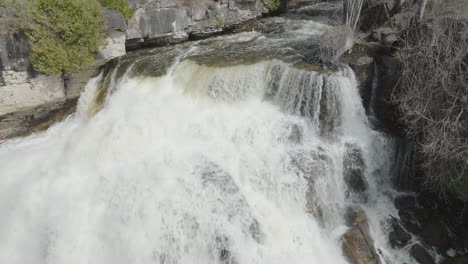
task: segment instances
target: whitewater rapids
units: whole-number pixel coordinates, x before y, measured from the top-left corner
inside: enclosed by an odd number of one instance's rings
[[[268,60],[251,64],[225,67],[205,66],[189,60],[174,63],[166,73],[159,77],[131,75],[131,66],[122,78],[113,78],[102,106],[96,104],[96,98],[106,76],[100,75],[89,82],[80,100],[76,113],[47,131],[24,138],[2,142],[0,146],[0,263],[19,264],[148,263],[175,264],[198,263],[262,263],[266,264],[327,263],[333,264],[348,263],[341,250],[341,237],[347,229],[344,219],[346,207],[360,203],[369,217],[371,233],[383,262],[400,263],[404,257],[389,248],[386,241],[386,218],[395,211],[391,203],[389,178],[392,141],[370,128],[358,92],[353,71],[345,68],[335,72],[321,73],[306,71],[276,60]],[[359,154],[364,163],[361,167],[367,187],[363,194],[351,192],[344,178],[347,165],[345,161],[350,151]]]

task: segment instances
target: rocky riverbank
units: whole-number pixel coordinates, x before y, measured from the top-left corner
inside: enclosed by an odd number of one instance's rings
[[[55,117],[57,112],[66,113],[75,103],[85,85],[90,78],[97,75],[101,66],[112,59],[126,54],[126,51],[155,46],[174,44],[186,41],[204,38],[221,34],[243,31],[251,29],[251,22],[270,11],[264,2],[259,0],[241,0],[219,1],[206,0],[197,2],[189,1],[148,0],[144,1],[133,0],[128,3],[135,11],[133,17],[126,21],[119,12],[103,8],[102,12],[105,19],[105,39],[97,54],[95,63],[86,69],[79,72],[60,76],[46,76],[35,72],[30,63],[29,56],[31,51],[26,36],[20,31],[17,19],[14,15],[14,10],[6,7],[0,7],[0,24],[5,25],[0,33],[0,140],[26,134],[41,128],[46,128],[50,121],[51,117]]]

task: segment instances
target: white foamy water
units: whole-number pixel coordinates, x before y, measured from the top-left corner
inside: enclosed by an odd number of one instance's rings
[[[357,90],[354,75],[348,68],[336,73],[316,73],[299,70],[281,62],[273,61],[222,68],[200,66],[193,62],[183,61],[161,78],[125,77],[113,82],[114,86],[102,109],[93,116],[88,116],[101,76],[91,80],[80,100],[77,113],[45,132],[25,138],[3,142],[0,147],[0,263],[20,264],[51,264],[98,263],[103,264],[188,263],[290,263],[348,263],[341,250],[341,236],[347,229],[343,217],[348,205],[361,204],[370,218],[370,231],[385,263],[401,263],[405,258],[388,248],[386,240],[385,221],[393,211],[389,181],[392,142],[369,128]],[[344,176],[350,165],[345,162],[350,154],[357,155],[365,164],[358,168],[363,173],[367,187],[363,193],[356,193],[349,189]]]

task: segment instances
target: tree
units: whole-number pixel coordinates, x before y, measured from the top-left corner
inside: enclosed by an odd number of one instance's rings
[[[393,100],[399,108],[403,120],[406,124],[408,137],[417,142],[425,176],[425,186],[437,190],[448,189],[458,193],[468,192],[468,38],[468,25],[466,21],[454,18],[441,17],[434,19],[431,23],[425,22],[414,24],[402,37],[406,40],[398,53],[402,63],[400,83],[393,96]]]
[[[31,44],[31,61],[34,68],[41,73],[50,74],[57,74],[76,71],[93,62],[102,37],[103,21],[99,3],[95,0],[27,0],[26,7],[22,16],[22,27],[28,37]]]

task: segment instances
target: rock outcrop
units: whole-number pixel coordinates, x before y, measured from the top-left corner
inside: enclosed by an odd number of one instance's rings
[[[141,47],[177,43],[193,38],[218,34],[225,29],[254,19],[268,12],[268,8],[265,6],[264,1],[258,0],[221,0],[217,1],[209,0],[201,0],[197,1],[183,0],[172,1],[166,0],[130,0],[129,3],[135,12],[132,18],[128,20],[128,29],[126,34],[127,44],[127,49],[136,49]]]
[[[364,212],[361,208],[357,207],[352,207],[348,209],[346,216],[347,223],[351,226],[351,229],[343,235],[342,240],[343,244],[342,245],[344,253],[347,257],[350,262],[356,264],[380,264],[381,262],[378,256],[374,247],[374,243],[369,234],[369,229],[366,216]]]
[[[125,54],[125,38],[126,22],[119,12],[103,9],[102,11],[105,18],[105,24],[107,36],[97,55],[95,63],[83,71],[65,76],[48,76],[37,73],[32,67],[29,58],[31,50],[26,36],[22,33],[12,24],[9,32],[3,32],[0,37],[0,140],[26,134],[40,128],[46,128],[52,123],[51,121],[62,116],[73,108],[84,86],[91,77],[97,75],[99,67],[111,59]],[[0,23],[4,20],[12,21],[12,16],[7,12],[1,12]]]

